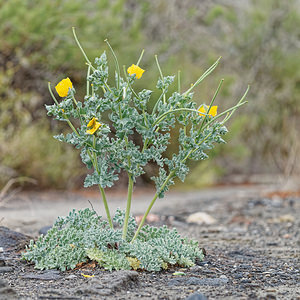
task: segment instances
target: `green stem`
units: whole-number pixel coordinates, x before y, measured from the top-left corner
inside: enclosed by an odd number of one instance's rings
[[[127,83],[126,92],[128,88],[129,88],[136,98],[140,100],[141,101],[143,100],[138,96],[139,95],[135,93],[137,92],[135,92],[130,84],[126,71],[126,68],[124,64],[123,67],[124,76],[126,80]]]
[[[175,172],[174,170],[170,172],[170,173],[164,182],[162,186],[159,190],[159,191],[155,193],[154,197],[150,203],[144,215],[132,240],[131,243],[136,239],[141,229],[144,224],[146,219],[154,204],[157,199],[159,194],[165,187],[171,178],[174,176]],[[182,162],[186,160],[192,152],[192,149],[187,156],[182,161]],[[199,145],[205,141],[209,136],[209,135],[199,143]]]
[[[109,224],[112,229],[113,229],[113,225],[109,209],[105,193],[104,189],[99,185],[98,184],[99,188],[101,194],[105,209]]]
[[[214,95],[210,103],[207,113],[204,118],[198,131],[198,135],[200,133],[203,126],[206,121],[209,114],[211,108],[216,98],[216,96],[217,96],[224,81],[224,79],[221,79],[221,80],[215,93],[214,94]]]
[[[76,42],[82,53],[86,61],[89,65],[92,65],[86,54],[81,45],[78,39],[75,31],[75,27],[72,27],[72,31]]]
[[[161,99],[165,94],[165,90],[163,90],[162,93],[157,101],[154,106],[152,111],[152,115],[154,115],[154,114]]]
[[[51,89],[51,84],[52,83],[48,82],[48,89],[52,98],[57,106],[59,106],[59,104],[53,93]]]
[[[161,188],[155,193],[154,197],[151,202],[146,211],[144,215],[133,238],[131,241],[131,244],[136,239],[142,227],[143,226],[148,215],[155,202],[158,197],[159,193],[163,190],[169,181],[174,175],[175,171],[171,171],[169,175],[166,179]]]
[[[111,217],[110,212],[107,201],[104,189],[102,188],[100,184],[98,184],[98,185],[102,198],[106,213],[110,227],[113,228],[113,225]],[[88,153],[92,162],[93,162],[93,165],[96,170],[98,174],[100,174],[98,166],[98,162],[96,153],[94,151],[93,154],[94,159],[92,159],[92,155],[88,149]],[[96,138],[94,134],[93,136],[93,147],[95,150],[96,146]]]
[[[88,79],[90,75],[91,66],[89,65],[88,64],[87,78],[86,93],[88,97],[90,93],[89,94],[90,87],[90,83]]]
[[[242,102],[245,98],[248,93],[248,92],[250,88],[249,84],[247,88],[247,89],[242,97],[238,103],[239,105],[240,103],[240,106],[246,103],[248,103],[246,102],[248,101]],[[231,111],[231,113],[227,116],[226,116],[222,122],[224,122],[224,123],[231,118],[232,115],[238,107],[235,108],[235,109]]]
[[[181,76],[181,72],[179,69],[178,72],[178,92],[180,95],[181,91],[181,77],[180,74]]]
[[[185,95],[189,93],[190,92],[206,78],[217,66],[221,57],[219,57],[217,61],[208,69],[200,76],[197,80],[183,95]]]
[[[124,222],[123,229],[123,234],[122,236],[123,240],[126,240],[128,228],[128,224],[130,212],[131,204],[132,195],[133,187],[133,179],[131,174],[128,174],[129,181],[128,182],[128,191],[127,204],[126,209]]]
[[[143,49],[139,58],[136,65],[138,66],[141,61],[142,58],[145,50]]]
[[[73,101],[77,108],[78,104],[77,101],[74,96],[72,92],[72,97]]]
[[[117,87],[119,90],[120,84],[120,69],[118,61],[117,56],[116,56],[114,51],[107,39],[103,40],[105,41],[110,49],[111,52],[114,58],[116,68],[118,76]]]
[[[199,113],[199,111],[194,109],[184,108],[177,108],[179,109],[170,110],[164,113],[154,122],[153,126],[154,126],[160,123],[166,116],[167,115],[170,113],[181,111],[187,111]]]
[[[207,127],[213,122],[217,119],[226,114],[226,116],[223,121],[220,122],[223,124],[228,121],[237,108],[249,102],[247,101],[242,102],[245,98],[248,92],[250,87],[248,86],[247,90],[246,91],[240,100],[235,106],[228,109],[218,115],[211,120],[204,126],[203,130]],[[229,113],[230,111],[230,115]]]
[[[158,57],[156,54],[155,57],[156,62],[160,75],[162,82],[163,80],[163,74],[159,64]],[[166,103],[166,96],[164,92],[163,97],[163,102]]]

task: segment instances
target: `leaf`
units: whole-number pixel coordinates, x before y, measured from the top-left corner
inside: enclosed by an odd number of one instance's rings
[[[81,273],[82,276],[86,278],[92,278],[96,275],[89,275]]]

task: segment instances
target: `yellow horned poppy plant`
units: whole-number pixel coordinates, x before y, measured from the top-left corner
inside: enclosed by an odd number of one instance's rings
[[[91,128],[87,130],[86,133],[90,134],[94,134],[99,128],[102,124],[97,121],[97,118],[94,117],[87,125],[88,128]]]
[[[217,110],[218,106],[212,106],[209,111],[209,116],[215,117],[217,114]],[[206,113],[207,115],[208,108],[207,108],[203,105],[197,110],[199,111],[199,115],[205,116]]]
[[[131,75],[135,74],[137,79],[140,79],[145,71],[144,69],[143,71],[143,69],[136,65],[132,64],[127,70],[129,74],[130,75]]]
[[[72,84],[71,80],[67,77],[59,82],[55,87],[55,88],[57,92],[60,97],[66,97],[68,94],[69,89],[72,88]]]

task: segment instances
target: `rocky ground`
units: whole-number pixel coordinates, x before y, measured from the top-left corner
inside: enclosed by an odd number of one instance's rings
[[[158,225],[163,224],[176,227],[181,234],[199,240],[201,247],[205,248],[207,254],[204,261],[190,269],[170,270],[158,273],[129,271],[108,272],[92,264],[84,266],[80,269],[64,272],[60,272],[56,270],[44,271],[35,270],[33,265],[20,261],[20,252],[27,240],[26,236],[14,232],[18,231],[35,236],[40,228],[50,223],[55,215],[63,214],[66,208],[89,206],[88,198],[94,207],[98,204],[92,195],[49,193],[45,194],[27,193],[19,195],[0,209],[0,221],[2,217],[0,232],[0,281],[0,299],[195,299],[300,299],[300,217],[300,193],[271,193],[263,187],[247,187],[221,188],[192,193],[172,192],[157,205],[149,221]],[[134,214],[141,214],[150,196],[141,192],[137,196],[133,210]],[[120,206],[123,195],[112,195],[112,207]],[[174,275],[175,271],[183,272],[183,275]],[[90,275],[94,277],[87,278],[80,274]],[[5,226],[16,231],[10,231]],[[192,215],[197,212],[201,214]],[[26,202],[28,207],[26,212]]]

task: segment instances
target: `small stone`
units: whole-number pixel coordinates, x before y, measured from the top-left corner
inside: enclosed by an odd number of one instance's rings
[[[186,223],[194,223],[199,225],[203,225],[203,224],[207,225],[211,225],[216,223],[216,220],[208,214],[204,212],[196,212],[196,213],[189,215],[186,221],[188,222]]]
[[[97,290],[98,295],[103,296],[109,296],[113,293],[111,289],[105,288],[103,289]]]
[[[221,274],[220,279],[227,279],[228,280],[227,276],[226,275],[222,275]]]
[[[22,277],[25,279],[45,280],[57,280],[62,278],[62,276],[58,274],[60,273],[60,272],[56,270],[50,270],[42,273],[32,273],[26,274]]]
[[[242,273],[238,273],[234,275],[235,280],[236,279],[239,279],[243,278],[243,274]]]
[[[0,279],[0,288],[5,287],[6,286],[6,282],[4,280]]]
[[[202,268],[202,267],[197,265],[195,266],[194,266],[190,268],[190,272],[195,273],[201,272]]]
[[[52,228],[52,226],[46,226],[42,227],[39,231],[39,235],[40,234],[46,235],[48,231],[48,230]]]
[[[272,299],[276,300],[276,296],[273,294],[267,294],[265,299],[270,300],[274,300]]]
[[[183,283],[185,280],[185,278],[175,278],[177,279],[173,279],[169,280],[168,285],[171,286],[175,286],[185,284]]]
[[[99,295],[99,290],[96,289],[89,286],[85,286],[80,288],[75,291],[75,295],[87,296],[90,295]],[[110,289],[110,293],[111,295],[111,291]],[[109,295],[108,293],[107,296]]]
[[[11,267],[3,266],[1,267],[0,268],[0,273],[4,273],[13,272],[13,268]]]
[[[251,280],[250,280],[243,278],[243,280],[242,278],[240,282],[243,284],[250,283],[251,283]]]
[[[64,279],[75,279],[78,277],[76,275],[72,274],[68,276]]]
[[[177,278],[169,280],[168,284],[169,286],[186,285],[201,285],[214,286],[218,286],[223,285],[228,283],[228,279],[222,278],[207,278],[201,279],[197,277],[191,277],[187,278]]]
[[[207,300],[207,298],[204,294],[200,293],[195,293],[191,295],[186,298],[185,300]]]
[[[0,257],[0,267],[5,266],[6,265],[5,261],[3,257]]]

